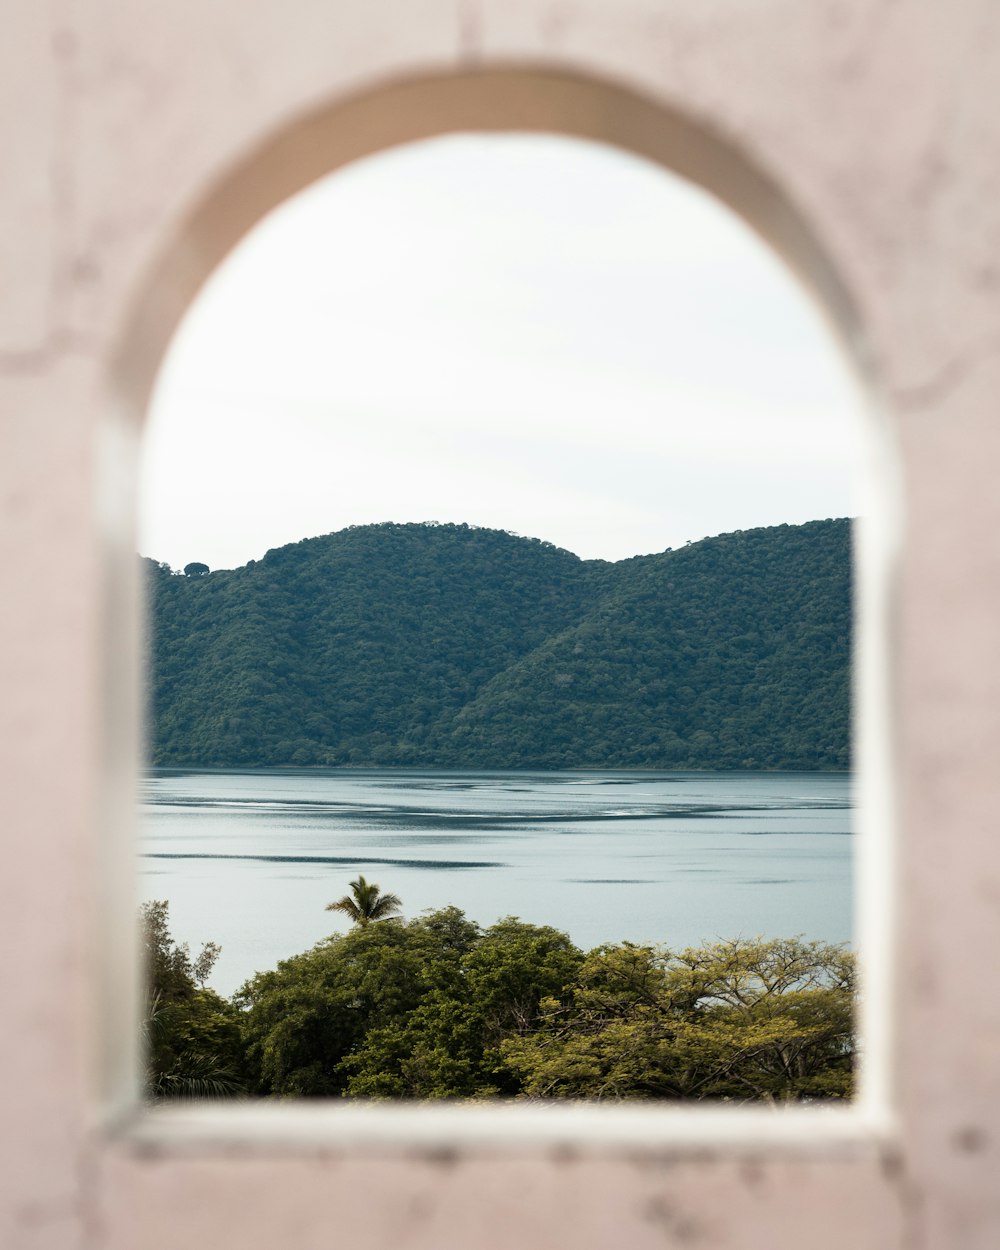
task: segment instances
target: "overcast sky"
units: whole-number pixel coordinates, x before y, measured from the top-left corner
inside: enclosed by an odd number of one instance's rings
[[[858,513],[858,397],[820,315],[784,267],[738,219],[708,196],[651,165],[607,147],[559,137],[462,135],[415,144],[359,162],[317,184],[265,218],[216,272],[180,327],[160,374],[144,447],[140,551],[177,568],[192,560],[232,568],[279,545],[360,523],[383,521],[464,521],[544,538],[586,557],[619,559],[729,530]]]

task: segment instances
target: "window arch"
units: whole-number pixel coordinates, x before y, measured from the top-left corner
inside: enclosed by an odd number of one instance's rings
[[[106,423],[106,471],[122,480],[111,496],[123,506],[108,526],[121,538],[137,437],[156,373],[175,326],[207,275],[244,233],[270,209],[311,182],[361,156],[416,139],[455,131],[542,130],[600,140],[646,157],[711,191],[746,219],[786,260],[816,297],[869,394],[873,387],[859,317],[833,263],[783,191],[725,140],[698,127],[686,117],[612,84],[556,72],[495,69],[402,81],[320,110],[269,140],[230,171],[189,217],[148,277],[118,349],[112,373],[115,406]],[[893,543],[893,504],[888,491],[884,510],[863,530],[858,563],[862,605],[857,668],[858,751],[861,759],[862,817],[872,827],[891,828],[885,641],[886,602]],[[871,881],[878,876],[884,897],[888,836],[873,837],[869,828],[859,903],[861,943],[866,965],[866,1077],[854,1124],[881,1122],[887,1113],[888,924],[883,910],[875,922]],[[120,846],[131,840],[120,779],[135,767],[137,675],[110,665],[112,716],[109,741],[116,838]],[[136,602],[135,574],[126,567],[127,540],[115,554],[109,578],[109,617],[123,633],[111,643],[121,655],[135,656],[137,629],[134,611],[120,608]],[[618,1112],[614,1125],[602,1114],[594,1120],[594,1133],[624,1141],[689,1140],[705,1131],[649,1118]],[[380,1123],[396,1138],[400,1128],[380,1115],[363,1121],[339,1114],[340,1133],[381,1136]],[[117,1062],[108,1065],[111,1100],[127,1104],[135,1097]],[[417,1130],[417,1137],[453,1140],[456,1122],[429,1118]],[[131,1029],[131,1006],[112,993],[116,1009],[108,1017],[120,1037]],[[498,1129],[476,1123],[469,1134],[538,1133],[537,1125]],[[731,1130],[739,1138],[758,1130],[748,1122]],[[798,1136],[806,1117],[798,1124],[778,1131]],[[553,1141],[568,1131],[556,1124]]]

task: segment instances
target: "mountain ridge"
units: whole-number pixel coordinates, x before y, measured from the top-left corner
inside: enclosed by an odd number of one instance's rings
[[[825,769],[848,767],[851,606],[850,521],[839,519],[740,531],[617,563],[584,559],[542,540],[461,524],[398,523],[358,526],[274,549],[239,569],[183,576],[152,560],[142,560],[150,592],[150,758],[155,766],[413,766],[479,768],[607,767]]]

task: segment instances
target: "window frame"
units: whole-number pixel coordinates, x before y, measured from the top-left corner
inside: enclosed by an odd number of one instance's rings
[[[895,905],[895,785],[892,719],[891,611],[900,534],[896,456],[879,403],[861,319],[835,266],[786,192],[736,146],[682,114],[614,83],[556,70],[495,68],[401,79],[325,106],[288,127],[236,162],[183,223],[146,278],[113,359],[98,465],[104,550],[105,728],[101,794],[105,904],[102,908],[101,1119],[117,1140],[160,1154],[241,1149],[423,1151],[459,1150],[677,1151],[691,1156],[715,1147],[836,1151],[894,1146],[898,1132],[892,1079]],[[456,131],[546,131],[609,143],[651,160],[717,196],[752,226],[789,265],[821,307],[866,401],[872,458],[880,485],[872,513],[856,526],[854,736],[857,806],[855,891],[862,997],[859,1025],[863,1048],[858,1094],[848,1107],[727,1108],[683,1107],[350,1105],[339,1104],[169,1107],[144,1105],[140,1093],[138,941],[126,947],[120,934],[134,930],[137,778],[141,767],[142,683],[139,658],[143,608],[134,553],[135,501],[139,439],[154,379],[173,331],[203,282],[230,248],[271,209],[299,190],[355,159],[408,142]]]

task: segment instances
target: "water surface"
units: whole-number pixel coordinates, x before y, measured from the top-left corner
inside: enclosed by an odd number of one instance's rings
[[[324,910],[359,872],[402,897],[406,916],[454,903],[485,926],[505,914],[563,929],[583,948],[624,939],[681,947],[736,935],[803,936],[836,943],[851,937],[851,780],[841,773],[459,772],[384,769],[220,772],[157,772],[146,777],[141,832],[142,898],[169,898],[173,934],[196,949],[209,939],[224,947],[211,984],[227,995],[248,977],[348,926],[347,919]]]

